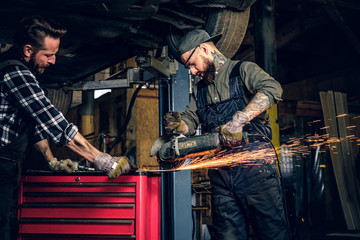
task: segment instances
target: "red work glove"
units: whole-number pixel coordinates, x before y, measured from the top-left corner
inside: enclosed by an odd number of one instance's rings
[[[126,156],[114,157],[106,153],[100,152],[94,161],[94,165],[97,170],[105,171],[109,178],[115,178],[123,174],[125,174],[131,171],[137,169],[130,162]]]
[[[240,111],[238,111],[233,115],[233,119],[227,123],[221,126],[220,127],[220,139],[225,146],[231,146],[236,144],[241,143],[243,135],[242,130],[243,132],[243,126],[249,122],[249,118],[247,115]]]

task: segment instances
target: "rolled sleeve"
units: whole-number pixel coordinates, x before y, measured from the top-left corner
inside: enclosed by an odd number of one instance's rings
[[[69,142],[74,139],[76,134],[77,134],[78,130],[77,126],[74,125],[70,123],[68,127],[62,135],[61,133],[59,134],[61,135],[56,138],[50,136],[51,139],[57,144],[61,146],[63,146],[67,144]],[[36,125],[35,128],[35,130],[33,138],[33,143],[35,143],[45,139],[48,139],[49,137],[45,130],[40,125]],[[60,141],[57,141],[57,139],[60,139]],[[56,141],[56,142],[54,141],[55,139]]]
[[[243,62],[240,66],[240,74],[243,81],[247,89],[254,95],[258,92],[261,92],[268,96],[270,101],[271,106],[278,102],[282,100],[281,98],[283,91],[281,86],[279,82],[277,81],[262,69],[256,64],[252,62]]]

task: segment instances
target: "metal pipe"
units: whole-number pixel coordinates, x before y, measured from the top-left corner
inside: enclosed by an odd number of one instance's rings
[[[82,95],[81,116],[81,125],[82,133],[86,139],[88,139],[90,143],[93,143],[94,139],[95,131],[94,119],[95,111],[94,90],[89,90],[87,91],[82,91]],[[84,80],[87,81],[94,81],[95,77],[94,75]]]
[[[172,234],[171,233],[171,213],[169,205],[170,194],[169,193],[169,173],[162,172],[161,175],[161,239],[164,240],[171,239]],[[164,113],[168,111],[169,107],[168,90],[168,82],[163,79],[158,79],[159,99],[159,136],[164,135],[163,120]]]
[[[254,36],[255,46],[255,60],[258,64],[261,67],[269,74],[277,79],[276,43],[275,24],[275,0],[258,0],[253,8],[254,18],[254,22],[255,32]],[[280,133],[278,120],[278,116],[277,105],[275,105],[269,109],[270,122],[272,127],[272,139],[273,143],[276,147],[280,147]]]
[[[276,46],[275,23],[275,5],[274,0],[258,0],[255,5],[255,8],[253,8],[254,14],[254,23],[255,29],[254,33],[255,49],[255,60],[258,64],[261,67],[272,76],[276,75],[277,68],[276,63]]]

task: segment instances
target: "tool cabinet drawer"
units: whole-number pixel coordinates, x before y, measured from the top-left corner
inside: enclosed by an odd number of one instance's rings
[[[64,203],[25,203],[20,206],[20,218],[91,218],[108,219],[106,218],[115,219],[135,219],[135,204],[96,204],[92,203],[90,204]]]
[[[23,234],[21,239],[24,240],[132,240],[136,239],[136,235],[126,235],[128,236],[122,235],[96,235],[96,237],[86,234],[68,234],[64,235],[48,234]]]
[[[98,240],[113,239],[125,240],[129,239],[144,240],[160,240],[160,176],[134,175],[121,176],[115,179],[110,179],[106,176],[71,175],[59,176],[41,176],[22,176],[19,187],[18,210],[18,240],[73,240]]]
[[[25,182],[23,186],[23,202],[48,202],[59,203],[63,202],[70,203],[68,202],[79,203],[135,203],[136,191],[136,183],[126,182],[127,183],[120,182],[112,183],[104,182],[106,183],[86,182],[45,182],[46,183],[38,182]]]
[[[43,192],[25,192],[23,195],[23,202],[48,202],[59,203],[63,202],[84,203],[135,203],[135,197],[136,197],[135,193],[97,193],[87,192],[75,193],[49,192],[51,193]]]
[[[35,234],[82,234],[86,233],[87,234],[102,235],[106,234],[113,235],[134,235],[134,220],[109,220],[87,219],[22,219],[19,224],[19,233]]]

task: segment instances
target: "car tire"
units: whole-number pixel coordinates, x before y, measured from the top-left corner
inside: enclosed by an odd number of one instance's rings
[[[45,89],[45,94],[51,102],[55,107],[56,108],[65,115],[67,113],[70,108],[72,101],[72,91],[65,91],[61,88],[59,89]]]
[[[211,9],[206,27],[206,30],[209,34],[211,36],[218,34],[222,34],[222,38],[220,40],[216,45],[220,52],[224,54],[226,57],[231,59],[236,53],[240,47],[246,33],[248,25],[250,14],[250,6],[246,10],[242,11],[235,10],[229,9]]]

